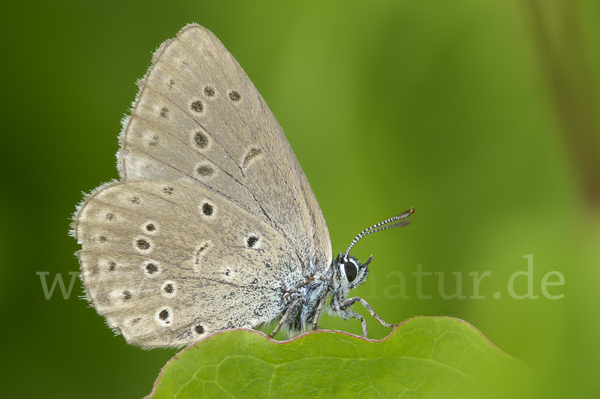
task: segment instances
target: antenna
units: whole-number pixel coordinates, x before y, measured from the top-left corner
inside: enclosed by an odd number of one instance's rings
[[[415,212],[415,208],[412,208],[400,214],[388,219],[378,223],[364,230],[357,235],[352,242],[345,253],[345,257],[347,257],[350,251],[355,244],[361,239],[366,236],[370,234],[389,229],[398,227],[402,227],[408,225],[411,221],[407,218]],[[401,220],[400,222],[392,224],[387,224],[393,222],[397,221]]]

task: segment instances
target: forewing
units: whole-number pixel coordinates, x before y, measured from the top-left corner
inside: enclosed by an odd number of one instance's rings
[[[282,130],[266,104],[239,64],[211,32],[198,25],[188,25],[172,40],[165,42],[155,54],[152,65],[144,79],[139,82],[140,92],[130,118],[125,121],[121,139],[121,149],[118,155],[122,181],[158,180],[186,182],[216,193],[281,233],[296,254],[305,273],[327,267],[331,262],[331,246],[326,224],[313,192]]]
[[[286,239],[268,224],[203,186],[179,182],[148,181],[144,182],[114,182],[99,188],[87,198],[75,217],[73,229],[82,249],[77,253],[88,298],[99,314],[105,316],[109,325],[124,335],[129,343],[146,347],[188,345],[216,331],[234,328],[250,328],[275,319],[283,311],[282,288],[292,286],[302,280],[302,270],[293,250]]]

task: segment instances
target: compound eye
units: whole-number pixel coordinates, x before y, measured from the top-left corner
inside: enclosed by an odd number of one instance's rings
[[[357,275],[358,272],[357,267],[354,263],[350,262],[345,262],[344,265],[345,274],[348,281],[348,282],[352,282],[356,279]]]

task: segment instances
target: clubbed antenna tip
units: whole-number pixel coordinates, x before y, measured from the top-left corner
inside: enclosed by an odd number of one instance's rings
[[[355,244],[361,239],[366,236],[370,234],[389,229],[398,227],[402,227],[407,225],[411,222],[407,218],[415,212],[415,208],[410,208],[410,209],[400,214],[388,219],[378,223],[364,230],[357,235],[351,243],[346,252],[345,253],[346,258],[350,251]],[[389,224],[393,222],[397,222],[398,223]]]

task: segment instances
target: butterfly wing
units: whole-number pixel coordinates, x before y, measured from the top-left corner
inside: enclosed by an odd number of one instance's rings
[[[249,328],[275,319],[283,311],[282,289],[302,279],[302,270],[293,250],[283,236],[267,223],[241,209],[218,193],[195,184],[176,182],[145,181],[141,182],[114,182],[99,188],[87,198],[77,214],[73,228],[82,248],[78,253],[87,295],[96,310],[106,318],[108,324],[123,335],[129,343],[145,347],[180,346],[193,343],[216,331],[234,328]]]
[[[324,218],[308,182],[281,128],[265,102],[238,63],[217,38],[209,30],[197,25],[188,25],[172,40],[165,42],[157,51],[147,75],[139,82],[140,92],[131,116],[124,123],[119,154],[120,175],[123,181],[139,181],[150,180],[187,182],[207,191],[220,194],[222,198],[278,231],[295,253],[305,274],[326,269],[332,262],[330,238]]]

